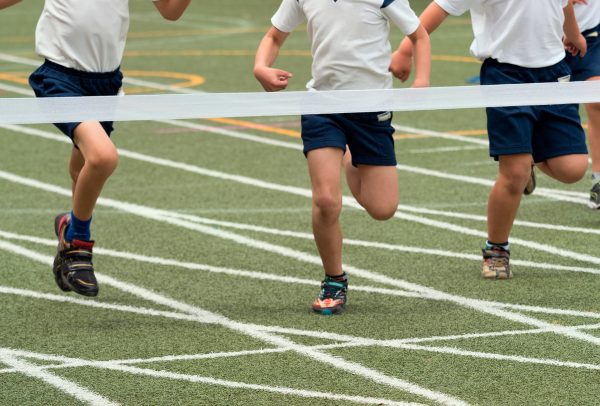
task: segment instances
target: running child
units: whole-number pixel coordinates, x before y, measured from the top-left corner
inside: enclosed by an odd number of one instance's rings
[[[389,69],[391,58],[391,47],[389,43],[389,23],[396,25],[407,35],[415,49],[417,72],[413,87],[429,86],[430,58],[430,45],[428,35],[406,0],[284,0],[271,20],[272,26],[261,41],[256,54],[254,74],[266,91],[275,91],[286,89],[292,73],[272,67],[286,38],[302,22],[307,21],[313,57],[312,79],[307,85],[308,90],[351,90],[392,88],[393,80]],[[391,111],[353,114],[306,115],[301,117],[302,137],[312,188],[312,216],[313,232],[325,273],[320,292],[312,306],[314,311],[326,315],[342,312],[346,304],[348,280],[342,268],[342,236],[339,218],[342,206],[341,167],[345,168],[347,182],[355,198],[374,219],[383,220],[392,217],[397,209],[399,197]],[[347,146],[351,154],[346,153]]]
[[[490,156],[499,161],[499,173],[488,199],[488,238],[483,249],[482,277],[494,279],[511,279],[509,236],[523,193],[532,176],[532,158],[538,168],[548,175],[564,183],[577,183],[586,173],[588,155],[577,105],[565,105],[486,108],[488,136],[490,143]],[[434,31],[450,14],[458,16],[470,10],[475,38],[471,46],[471,53],[483,61],[480,78],[482,85],[569,81],[570,70],[564,59],[563,35],[573,54],[586,55],[586,40],[579,32],[571,0],[434,0],[419,18],[428,32]],[[406,39],[394,54],[391,69],[397,77],[405,81],[410,72],[412,51]]]
[[[36,28],[36,52],[45,59],[44,64],[32,73],[28,80],[37,97],[92,96],[113,96],[119,93],[122,83],[121,63],[129,24],[128,0],[46,0],[43,11]],[[55,220],[55,232],[59,241],[53,268],[56,284],[64,291],[72,291],[87,296],[97,296],[98,288],[92,262],[92,250],[94,242],[91,238],[90,226],[94,207],[104,185],[117,166],[118,157],[116,148],[109,137],[113,129],[112,122],[83,121],[83,122],[54,124],[74,142],[69,165],[73,194],[71,211],[57,216]],[[166,20],[178,20],[189,4],[191,0],[153,0],[155,7]]]
[[[566,61],[572,69],[571,79],[575,81],[600,80],[600,0],[573,0],[576,18],[580,29],[587,42],[587,54],[582,58],[567,53]],[[588,206],[593,209],[600,209],[600,103],[585,104],[588,117],[588,141],[592,163],[592,184]]]

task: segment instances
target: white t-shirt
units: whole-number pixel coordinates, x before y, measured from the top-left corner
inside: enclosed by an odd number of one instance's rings
[[[508,63],[529,68],[539,68],[553,65],[565,58],[565,52],[562,40],[563,35],[564,9],[568,5],[568,0],[434,0],[438,5],[451,15],[461,15],[470,9],[473,29],[475,38],[471,46],[471,53],[480,59],[493,58],[503,63]]]
[[[128,0],[45,0],[44,7],[36,29],[36,53],[42,57],[63,66],[86,72],[108,72],[116,70],[120,65],[122,58],[129,25],[129,15]]]
[[[274,27],[289,34],[300,24],[307,20],[307,29],[313,55],[312,80],[306,85],[309,90],[351,90],[391,88],[393,84],[392,77],[388,69],[391,59],[391,47],[389,41],[389,21],[395,24],[406,35],[414,33],[420,24],[419,19],[411,9],[407,0],[284,0],[271,21]]]
[[[574,4],[574,7],[577,21],[579,25],[581,31],[585,31],[597,27],[600,23],[600,0],[589,0],[587,5],[581,4]]]

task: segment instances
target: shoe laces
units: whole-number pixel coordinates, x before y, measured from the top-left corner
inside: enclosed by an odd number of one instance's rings
[[[321,286],[320,299],[325,299],[329,298],[332,299],[336,299],[345,294],[347,287],[347,281],[337,281],[329,279],[322,280]]]

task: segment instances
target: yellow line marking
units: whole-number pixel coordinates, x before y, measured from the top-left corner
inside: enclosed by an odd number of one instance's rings
[[[155,77],[185,80],[173,86],[185,88],[198,86],[205,83],[205,78],[199,75],[176,72],[160,71],[125,70],[123,75],[134,77]],[[151,91],[154,91],[155,89],[144,87],[140,87],[136,88],[127,88],[125,93],[139,93]]]
[[[4,72],[6,73],[0,73],[0,80],[4,80],[10,82],[27,85],[29,85],[28,78],[27,80],[28,73],[20,72],[8,73]],[[22,76],[25,75],[25,77]]]
[[[291,130],[258,123],[249,121],[235,119],[225,118],[213,118],[208,120],[211,121],[226,124],[234,125],[247,128],[252,129],[263,131],[270,133],[280,134],[296,138],[300,138],[301,135],[299,131]]]

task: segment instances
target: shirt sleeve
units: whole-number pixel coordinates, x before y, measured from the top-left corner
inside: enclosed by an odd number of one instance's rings
[[[382,7],[382,11],[387,18],[392,22],[406,35],[410,35],[416,31],[420,24],[420,20],[410,6],[408,0],[384,0]]]
[[[449,14],[455,16],[459,16],[463,14],[471,8],[472,4],[472,0],[434,0],[436,4]]]
[[[299,3],[299,0],[283,0],[278,10],[273,16],[271,20],[273,26],[283,32],[290,33],[299,25],[305,21],[305,16]]]

